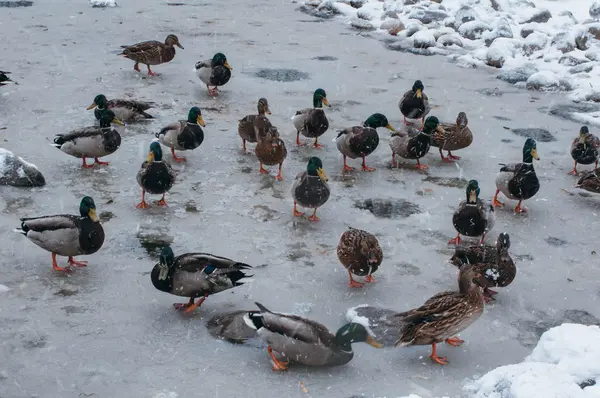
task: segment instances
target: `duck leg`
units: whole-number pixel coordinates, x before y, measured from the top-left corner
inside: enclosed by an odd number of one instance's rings
[[[451,154],[451,151],[448,151],[447,157],[450,159],[455,160],[460,160],[461,158],[460,156],[456,156]]]
[[[301,131],[297,131],[296,144],[298,146],[305,146],[305,144],[300,142],[299,138],[300,132]]]
[[[367,157],[364,154],[362,157],[362,166],[361,170],[364,171],[371,172],[376,170],[376,168],[373,168],[367,167],[365,158]]]
[[[297,203],[298,202],[294,201],[294,205],[293,214],[295,217],[299,217],[304,215],[306,213],[300,212],[297,209]]]
[[[577,164],[577,161],[575,161],[574,165],[574,169],[567,174],[572,175],[577,175],[578,173],[576,168]]]
[[[484,232],[480,241],[480,245],[483,245],[486,234],[485,232]]]
[[[62,271],[67,272],[70,270],[67,268],[58,266],[56,258],[57,254],[56,253],[52,253],[52,254],[53,269],[56,271]]]
[[[365,281],[367,283],[376,283],[376,282],[372,276],[371,274],[370,274],[366,276]]]
[[[260,167],[259,172],[262,174],[269,174],[269,172],[263,168],[262,162],[260,162]]]
[[[498,199],[498,195],[500,192],[499,188],[498,190],[497,188],[493,201],[493,206],[496,207],[503,207],[504,205],[504,203],[499,201]]]
[[[429,168],[428,167],[426,164],[421,164],[419,159],[417,159],[417,165],[415,167],[420,170],[424,170]]]
[[[354,169],[354,168],[347,165],[347,159],[346,155],[343,155],[344,166],[343,167],[343,172],[347,172],[355,170]]]
[[[430,356],[431,359],[435,362],[441,365],[445,365],[448,364],[447,358],[445,357],[438,357],[437,354],[437,350],[436,343],[432,343],[432,352]]]
[[[244,153],[248,153],[245,151],[247,151],[246,144],[246,140],[244,139],[242,139],[243,143],[243,149]]]
[[[145,190],[143,190],[142,193],[142,198],[141,202],[136,205],[136,208],[147,208],[151,207],[145,201]]]
[[[173,305],[175,309],[179,310],[188,308],[193,305],[194,305],[194,298],[192,297],[190,297],[190,299],[188,303],[174,303]]]
[[[321,218],[317,217],[316,212],[317,212],[317,208],[315,208],[312,216],[308,217],[308,220],[311,221],[317,222],[321,220],[319,219]]]
[[[139,68],[139,64],[137,61],[134,65],[133,69],[137,71],[137,72],[141,72],[141,70]]]
[[[445,157],[443,154],[442,149],[440,146],[439,151],[442,161],[450,163],[454,162],[453,161],[450,157],[450,155],[447,156],[449,157]]]
[[[158,74],[152,71],[151,70],[149,63],[147,66],[148,72],[148,76],[158,76]]]
[[[496,300],[493,297],[493,296],[498,294],[497,292],[493,290],[486,287],[485,287],[483,291],[484,296],[487,297],[492,300]]]
[[[316,137],[314,142],[313,147],[318,148],[324,148],[324,146],[323,145],[318,143],[318,137]]]
[[[519,213],[519,214],[523,213],[527,213],[527,209],[523,207],[521,207],[522,200],[519,200],[519,201],[515,209],[515,213]]]
[[[191,305],[188,305],[187,308],[184,309],[184,313],[189,313],[193,311],[197,308],[205,301],[208,296],[208,293],[205,293],[204,297],[200,298],[196,303],[191,303]]]
[[[81,159],[83,160],[82,167],[85,168],[93,168],[94,166],[94,164],[92,164],[88,165],[86,162],[86,158],[84,157]]]
[[[289,363],[287,362],[282,362],[278,360],[274,354],[270,345],[268,347],[268,352],[273,362],[273,371],[284,371],[288,370],[288,367]]]
[[[392,159],[391,166],[394,168],[396,168],[398,165],[395,159],[395,153],[392,153]]]
[[[164,192],[162,198],[158,201],[156,203],[157,205],[162,206],[167,206],[167,204],[165,200],[165,194]]]
[[[348,272],[350,279],[350,285],[348,285],[352,288],[359,288],[363,287],[364,283],[359,282],[354,280],[352,274],[350,270],[348,270]]]
[[[448,241],[448,245],[449,244],[459,245],[461,243],[460,232],[456,237]]]
[[[86,261],[77,261],[71,256],[68,257],[68,262],[70,266],[82,267],[86,267],[88,264],[88,262]]]
[[[460,339],[457,337],[454,337],[446,339],[446,343],[454,347],[457,347],[463,344],[464,342],[464,340]]]
[[[184,162],[186,159],[184,157],[180,157],[176,156],[174,149],[175,148],[171,148],[172,157],[174,161],[179,162]]]
[[[104,162],[99,160],[99,158],[94,158],[95,162],[94,164],[104,165],[108,165],[111,163],[107,162]]]
[[[280,163],[279,166],[279,171],[276,177],[275,178],[280,181],[284,180],[283,179],[282,172],[282,163]]]

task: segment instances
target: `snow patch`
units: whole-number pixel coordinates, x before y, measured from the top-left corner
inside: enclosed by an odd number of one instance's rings
[[[1,284],[0,285],[0,293],[4,293],[9,291],[11,289],[6,286]]]
[[[115,7],[118,5],[117,4],[116,0],[90,0],[89,2],[92,7]]]
[[[367,304],[362,304],[357,306],[349,308],[347,311],[346,318],[349,322],[357,323],[365,327],[365,328],[371,336],[376,336],[373,332],[370,327],[369,320],[365,317],[358,315],[356,309],[370,306]]]

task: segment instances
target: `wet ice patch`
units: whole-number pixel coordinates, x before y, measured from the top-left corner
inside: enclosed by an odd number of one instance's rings
[[[375,217],[382,218],[395,218],[400,217],[405,218],[422,212],[421,208],[416,204],[402,199],[367,199],[365,200],[360,200],[355,202],[354,206],[359,209],[370,211]]]
[[[519,128],[515,129],[511,129],[512,133],[522,137],[528,138],[532,138],[539,142],[550,142],[557,141],[553,134],[546,129],[538,128]]]
[[[272,69],[264,68],[255,73],[255,77],[256,76],[263,79],[280,82],[288,82],[295,81],[304,80],[309,78],[309,74],[295,69]]]
[[[22,0],[20,1],[0,1],[0,7],[12,8],[19,7],[29,7],[33,5],[33,1],[26,1]]]

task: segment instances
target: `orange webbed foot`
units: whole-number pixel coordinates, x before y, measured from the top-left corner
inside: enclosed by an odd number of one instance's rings
[[[307,218],[309,221],[318,222],[320,221],[320,218],[314,214],[311,216],[310,216]]]
[[[350,172],[355,170],[354,168],[346,165],[343,168],[343,172]]]
[[[364,283],[361,283],[354,280],[351,280],[349,286],[352,288],[362,288],[364,285]]]
[[[493,202],[493,206],[496,207],[504,207],[504,203],[499,201],[500,200],[494,199]]]
[[[448,244],[453,245],[458,245],[460,244],[462,240],[461,240],[460,236],[456,236],[458,237],[449,240],[448,243]]]
[[[463,344],[464,342],[464,340],[460,339],[457,337],[454,337],[446,339],[446,343],[454,347],[457,347]]]
[[[376,283],[376,282],[372,276],[373,275],[367,275],[366,279],[365,277],[365,282],[368,283]]]
[[[150,208],[150,207],[147,202],[146,202],[143,200],[135,206],[137,207],[135,208],[139,209],[143,209]]]
[[[164,198],[156,202],[157,205],[162,206],[167,206],[167,203]]]
[[[372,168],[367,166],[364,166],[360,169],[363,171],[369,172],[373,172],[376,171],[376,168]]]
[[[89,264],[88,263],[87,261],[78,261],[73,258],[74,257],[69,257],[68,262],[68,263],[70,266],[81,267],[85,267]]]

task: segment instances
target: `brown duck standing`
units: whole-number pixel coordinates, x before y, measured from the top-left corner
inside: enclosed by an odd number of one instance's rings
[[[452,155],[451,151],[463,149],[471,145],[473,138],[472,132],[467,125],[468,121],[467,116],[465,112],[460,112],[457,117],[455,124],[447,123],[438,124],[440,128],[435,130],[431,136],[431,146],[439,148],[440,156],[443,161],[450,162],[462,159],[458,156]],[[444,157],[442,150],[447,150],[448,152],[447,157]]]
[[[257,107],[258,111],[258,115],[248,115],[241,119],[238,123],[238,132],[243,142],[243,150],[246,154],[246,141],[253,143],[257,142],[254,125],[255,120],[260,116],[267,114],[271,115],[269,108],[268,102],[266,98],[259,98]]]
[[[119,55],[132,60],[135,61],[134,70],[140,72],[139,63],[147,64],[148,74],[150,76],[156,76],[157,74],[151,71],[150,65],[157,65],[171,61],[175,56],[176,52],[174,46],[184,49],[184,47],[180,44],[177,36],[172,34],[167,36],[164,44],[158,41],[148,41],[142,42],[132,45],[124,45],[120,46],[124,49]]]
[[[277,180],[283,180],[282,173],[282,165],[287,155],[287,150],[284,142],[280,138],[279,134],[276,127],[270,126],[268,133],[264,137],[257,134],[258,142],[255,148],[255,153],[260,162],[260,173],[265,174],[269,174],[269,172],[263,168],[263,163],[270,166],[279,164],[279,171],[276,177]]]
[[[358,282],[353,279],[352,274],[360,276],[366,276],[365,282],[372,283],[376,283],[371,274],[377,271],[383,260],[383,252],[376,237],[372,234],[366,231],[350,227],[341,235],[337,250],[337,257],[347,270],[350,278],[350,287],[361,287],[365,284]]]

